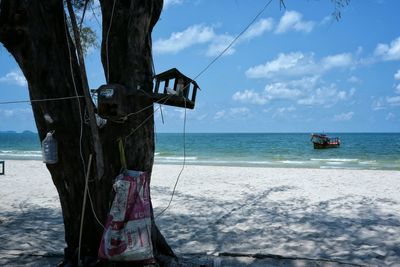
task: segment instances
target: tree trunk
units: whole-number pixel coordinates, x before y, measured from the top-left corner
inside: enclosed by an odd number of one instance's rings
[[[31,100],[76,96],[83,96],[81,77],[73,43],[66,28],[63,1],[57,0],[36,1],[32,0],[0,0],[0,40],[17,61],[27,80]],[[82,205],[85,181],[85,171],[90,153],[94,155],[93,142],[89,126],[84,121],[86,106],[83,98],[53,101],[32,102],[32,108],[40,139],[42,141],[48,131],[55,130],[55,136],[58,142],[59,160],[58,164],[46,165],[59,194],[64,219],[66,248],[64,257],[68,263],[76,266]],[[121,84],[130,89],[135,89],[139,84],[144,91],[151,92],[153,76],[151,48],[151,32],[160,15],[163,0],[116,0],[111,26],[109,30],[114,0],[103,0],[101,4],[103,19],[102,62],[109,82]],[[94,212],[102,224],[105,220],[113,197],[112,181],[118,174],[121,168],[118,149],[117,139],[121,137],[125,140],[125,151],[129,169],[151,172],[154,159],[154,126],[152,102],[144,97],[130,96],[130,104],[133,112],[151,106],[130,118],[122,124],[109,121],[105,127],[99,130],[105,164],[104,175],[101,180],[93,180],[89,183],[90,195],[93,202],[93,211],[88,200],[86,208],[81,249],[81,255],[87,259],[96,258],[103,229],[93,216]],[[173,259],[175,256],[157,228],[152,215],[152,238],[155,256],[159,259]]]

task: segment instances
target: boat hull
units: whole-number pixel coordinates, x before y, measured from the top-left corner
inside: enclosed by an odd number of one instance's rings
[[[332,148],[336,148],[340,147],[340,143],[323,143],[325,144],[317,143],[313,143],[314,147],[314,149],[321,149]]]

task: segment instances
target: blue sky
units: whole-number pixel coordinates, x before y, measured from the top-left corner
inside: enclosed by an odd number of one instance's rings
[[[271,4],[247,32],[240,37],[236,43],[197,80],[202,90],[198,94],[195,110],[187,110],[187,132],[400,132],[400,34],[398,30],[400,2],[396,0],[385,0],[351,1],[349,6],[342,10],[342,19],[337,23],[331,16],[334,8],[330,0],[286,0],[286,9],[280,8],[278,0],[273,0]],[[156,73],[175,67],[188,76],[194,77],[239,34],[268,1],[260,0],[246,1],[242,0],[166,0],[160,20],[153,31],[153,50]],[[28,99],[27,84],[13,58],[1,46],[0,51],[0,79],[1,101]],[[30,104],[0,105],[0,130],[35,130]],[[182,132],[184,109],[164,106],[163,111],[164,125],[161,121],[160,112],[155,113],[156,131],[161,132]],[[92,49],[86,57],[90,86],[95,88],[104,83],[104,76],[99,58],[99,51]],[[92,13],[87,18],[87,24],[97,27]]]

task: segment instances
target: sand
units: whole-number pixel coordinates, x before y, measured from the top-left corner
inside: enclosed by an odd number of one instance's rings
[[[212,255],[223,253],[273,254],[292,257],[330,260],[370,266],[400,266],[400,172],[396,171],[281,168],[258,168],[207,166],[189,166],[185,168],[170,208],[156,220],[162,232],[176,253],[185,255],[202,253]],[[49,266],[53,265],[61,257],[64,248],[62,219],[57,193],[46,167],[39,161],[19,161],[7,160],[6,165],[6,175],[0,177],[0,265],[9,265],[10,259],[18,266],[40,266],[39,259],[44,255]],[[180,167],[176,165],[155,165],[152,180],[152,197],[156,215],[167,205]],[[285,265],[281,260],[279,266],[328,266],[325,261],[316,261],[298,260]],[[268,266],[277,266],[275,262]],[[31,259],[37,259],[36,264]]]

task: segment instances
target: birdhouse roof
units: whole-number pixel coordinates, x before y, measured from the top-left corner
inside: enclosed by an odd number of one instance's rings
[[[176,78],[182,78],[189,81],[195,85],[197,87],[199,87],[196,81],[195,81],[183,74],[177,69],[175,68],[173,68],[166,71],[156,75],[155,78],[159,80],[164,80]]]

